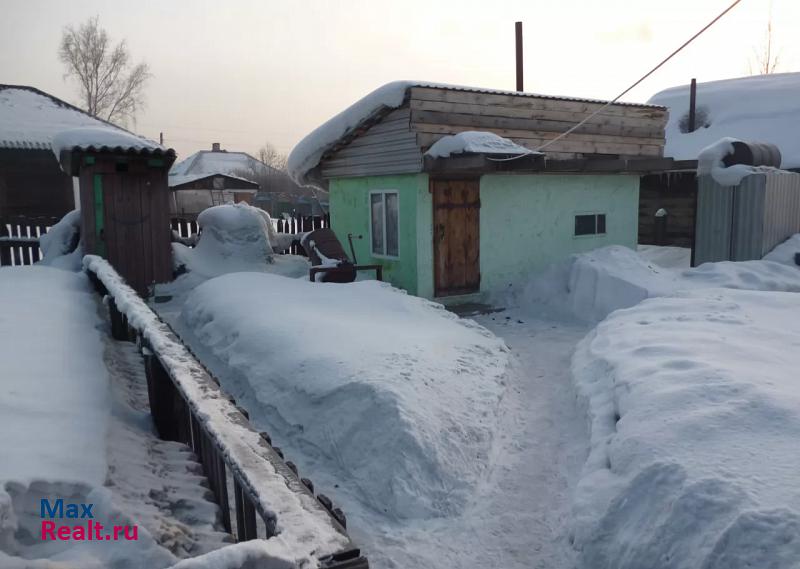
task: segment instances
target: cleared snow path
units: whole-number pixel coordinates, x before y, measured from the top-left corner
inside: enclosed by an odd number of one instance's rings
[[[147,530],[157,543],[179,559],[203,554],[233,542],[233,538],[225,532],[218,520],[219,508],[214,502],[201,466],[188,446],[182,443],[160,440],[155,433],[149,409],[146,381],[142,359],[134,344],[107,339],[104,358],[111,378],[112,414],[108,436],[108,472],[106,485],[112,492],[112,506]]]
[[[368,550],[373,567],[437,566],[459,568],[500,567],[507,569],[573,569],[576,556],[570,545],[568,534],[572,492],[588,451],[588,437],[585,419],[577,410],[570,374],[570,361],[575,346],[590,328],[546,320],[533,320],[512,310],[473,318],[506,341],[513,355],[506,379],[507,387],[498,411],[501,417],[490,458],[490,470],[463,514],[455,518],[441,518],[410,527],[392,523],[366,511],[355,513],[341,496],[351,520],[351,535]]]

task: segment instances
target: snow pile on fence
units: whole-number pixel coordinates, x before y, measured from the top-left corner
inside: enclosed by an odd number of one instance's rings
[[[199,240],[193,249],[179,243],[173,243],[173,252],[176,265],[182,265],[189,271],[200,277],[209,278],[231,272],[265,271],[297,277],[307,274],[309,265],[305,258],[287,255],[275,255],[275,250],[282,250],[290,245],[295,236],[277,233],[267,212],[242,202],[234,204],[216,206],[204,210],[197,219],[201,232]]]
[[[796,444],[800,433],[800,387],[796,372],[800,367],[800,319],[800,295],[790,293],[724,290],[689,291],[672,298],[650,299],[633,308],[614,313],[580,343],[573,360],[573,374],[581,403],[587,410],[591,433],[591,450],[575,495],[575,544],[581,553],[582,567],[735,569],[748,567],[795,568],[800,557],[800,489],[796,483],[800,462]]]
[[[517,301],[523,306],[533,310],[550,312],[557,316],[567,316],[590,322],[598,322],[615,310],[633,306],[648,298],[670,295],[679,290],[718,287],[743,289],[800,292],[800,272],[798,268],[766,260],[756,261],[707,263],[695,268],[677,270],[656,266],[633,251],[621,246],[611,246],[572,256],[564,262],[552,266],[541,275],[533,276]]]
[[[82,249],[80,245],[81,217],[79,210],[73,210],[65,215],[62,219],[50,228],[45,234],[40,237],[39,242],[43,255],[40,264],[72,271],[81,271]]]
[[[2,397],[0,401],[0,432],[15,434],[0,438],[0,480],[28,483],[35,479],[52,477],[58,481],[101,485],[105,478],[105,436],[110,407],[106,372],[103,363],[103,345],[98,329],[99,319],[85,276],[45,267],[0,268],[0,298],[4,300],[0,325],[0,360],[2,364]],[[74,448],[79,443],[84,452],[79,460],[74,460]]]
[[[8,267],[0,269],[0,298],[4,300],[0,322],[0,386],[2,393],[0,402],[0,470],[0,567],[78,567],[90,569],[130,567],[133,560],[148,567],[164,567],[174,561],[174,556],[158,545],[144,529],[140,528],[137,541],[43,541],[39,501],[63,499],[67,503],[92,503],[95,521],[109,528],[112,524],[134,525],[113,506],[111,492],[103,487],[107,474],[107,436],[111,411],[111,400],[98,312],[85,275],[46,267]],[[59,524],[82,525],[86,520],[53,520]]]
[[[436,157],[448,157],[454,154],[469,153],[475,153],[509,155],[541,154],[491,132],[479,131],[467,131],[452,135],[447,135],[436,141],[426,153],[427,156]]]
[[[218,372],[225,387],[235,393],[257,426],[268,429],[277,441],[289,439],[293,448],[304,449],[304,472],[335,471],[342,486],[352,486],[367,505],[397,518],[422,518],[458,513],[485,472],[507,358],[504,342],[473,322],[459,319],[434,303],[405,294],[384,283],[365,281],[343,285],[310,283],[267,274],[239,273],[212,279],[195,288],[184,304],[181,324],[194,336],[193,349],[212,353],[228,371]]]
[[[748,77],[697,84],[698,129],[690,134],[686,129],[689,101],[689,85],[671,88],[654,95],[648,103],[669,107],[669,120],[665,130],[666,140],[664,155],[678,159],[694,160],[702,149],[724,137],[733,137],[743,140],[776,144],[782,153],[782,168],[800,167],[800,142],[796,134],[800,129],[800,115],[797,103],[797,93],[800,89],[800,73],[783,73]]]

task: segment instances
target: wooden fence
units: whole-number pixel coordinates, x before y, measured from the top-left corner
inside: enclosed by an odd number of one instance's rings
[[[41,260],[42,255],[39,245],[39,237],[47,232],[60,218],[54,217],[26,217],[19,216],[0,219],[0,266],[10,266],[31,265]]]
[[[184,443],[191,447],[201,463],[212,493],[221,510],[223,527],[239,541],[275,537],[279,514],[267,507],[273,501],[286,510],[286,491],[299,495],[294,511],[289,515],[295,520],[305,517],[312,528],[324,528],[328,538],[311,531],[289,541],[308,545],[308,552],[325,552],[319,558],[319,567],[329,569],[368,569],[368,561],[346,536],[346,517],[324,494],[316,494],[312,481],[300,477],[294,463],[285,460],[280,448],[273,446],[268,433],[258,433],[250,426],[248,413],[220,389],[220,384],[176,335],[122,280],[103,259],[89,256],[84,261],[89,277],[100,295],[107,295],[112,337],[117,340],[136,342],[141,348],[144,359],[151,413],[160,438]],[[281,534],[297,532],[297,527],[284,527]],[[331,535],[334,542],[345,545],[332,552]]]
[[[42,254],[39,244],[39,237],[48,231],[60,219],[56,217],[15,217],[0,219],[0,266],[10,266],[31,265],[41,260]],[[283,233],[300,233],[330,226],[330,217],[326,216],[307,216],[294,218],[273,220],[277,231]],[[171,229],[177,233],[180,238],[187,238],[198,234],[199,228],[196,218],[176,217],[171,219]],[[291,246],[281,253],[306,256],[304,251],[296,240]]]

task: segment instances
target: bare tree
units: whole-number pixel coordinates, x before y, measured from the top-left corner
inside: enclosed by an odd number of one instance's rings
[[[766,36],[763,45],[759,48],[754,50],[755,54],[754,61],[751,61],[749,65],[751,75],[759,74],[763,75],[775,73],[779,62],[779,53],[773,53],[772,9],[770,4],[770,15],[767,24]]]
[[[128,122],[144,104],[144,87],[151,76],[147,63],[130,64],[131,57],[124,39],[113,46],[106,31],[100,27],[98,17],[94,16],[76,28],[70,25],[64,29],[59,49],[59,58],[66,67],[65,77],[76,79],[79,85],[82,101],[89,114],[106,120]]]
[[[288,158],[286,154],[280,152],[270,143],[268,142],[258,150],[257,155],[258,159],[265,164],[283,172],[286,172],[287,168],[287,162]]]

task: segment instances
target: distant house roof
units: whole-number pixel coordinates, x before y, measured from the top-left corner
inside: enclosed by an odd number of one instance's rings
[[[253,181],[258,177],[272,173],[278,173],[278,171],[265,164],[249,154],[242,152],[235,152],[203,150],[195,153],[173,166],[170,172],[170,176],[196,176],[200,175],[207,176],[217,174],[230,176]]]
[[[171,189],[178,189],[182,186],[210,178],[214,178],[220,176],[236,182],[243,189],[258,189],[258,184],[254,182],[241,177],[228,174],[212,173],[214,174],[187,174],[183,175],[170,173],[168,182]]]
[[[121,133],[130,134],[126,131],[108,122],[95,118],[78,108],[58,98],[32,87],[0,84],[0,148],[29,149],[50,150],[55,136],[63,131],[80,127],[98,127],[115,130]]]
[[[782,156],[782,168],[800,168],[800,107],[800,73],[783,73],[779,74],[760,75],[702,83],[697,84],[697,130],[685,133],[689,107],[690,85],[683,85],[662,91],[651,97],[650,102],[668,107],[670,112],[665,132],[666,140],[664,155],[682,160],[692,160],[697,158],[700,151],[724,137],[733,137],[744,141],[772,143],[780,149]]]

